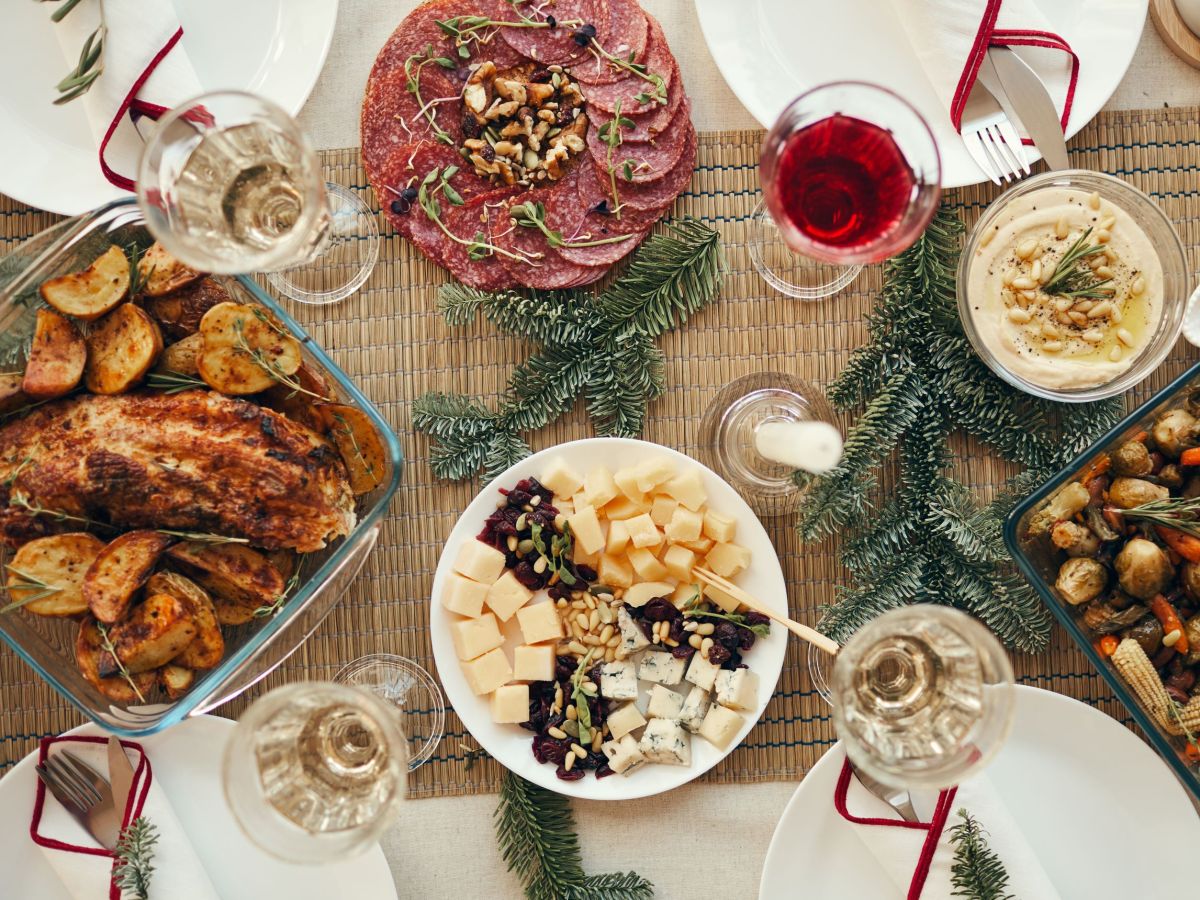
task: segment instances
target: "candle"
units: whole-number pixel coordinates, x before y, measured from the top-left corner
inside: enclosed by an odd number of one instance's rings
[[[842,457],[843,441],[839,430],[830,423],[821,421],[787,421],[776,420],[763,422],[755,430],[755,447],[759,454],[769,460],[814,474],[822,474],[835,468]]]

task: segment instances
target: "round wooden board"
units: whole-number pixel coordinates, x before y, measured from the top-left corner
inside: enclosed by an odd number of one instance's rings
[[[1174,53],[1192,66],[1200,68],[1200,38],[1190,30],[1180,15],[1174,0],[1150,0],[1150,11],[1152,19],[1161,37]]]

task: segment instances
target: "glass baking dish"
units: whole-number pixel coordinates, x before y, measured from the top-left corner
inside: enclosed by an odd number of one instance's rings
[[[224,629],[227,653],[217,668],[198,674],[191,690],[174,702],[122,705],[103,696],[80,675],[73,658],[76,622],[21,613],[0,615],[0,638],[83,714],[112,731],[130,738],[155,733],[191,716],[198,715],[238,695],[277,667],[310,636],[355,578],[377,540],[387,506],[399,487],[403,454],[397,437],[376,408],[284,309],[247,277],[216,278],[237,302],[259,304],[269,309],[300,342],[305,360],[324,375],[342,402],[360,408],[374,424],[385,448],[387,470],[379,487],[356,498],[357,524],[349,535],[321,551],[304,555],[306,575],[274,617]],[[143,247],[152,242],[134,199],[116,201],[77,218],[66,220],[24,242],[0,262],[0,369],[10,369],[23,358],[33,331],[40,283],[49,278],[84,268],[111,244],[126,245],[135,240]],[[12,553],[0,548],[0,564]]]
[[[1028,534],[1032,519],[1052,501],[1065,486],[1079,479],[1085,469],[1102,454],[1111,451],[1140,432],[1150,432],[1157,415],[1168,409],[1184,405],[1183,398],[1200,386],[1200,363],[1193,366],[1141,406],[1067,465],[1047,483],[1016,507],[1006,521],[1004,533],[1006,543],[1018,566],[1052,612],[1130,712],[1137,723],[1193,796],[1200,801],[1200,774],[1184,755],[1185,740],[1172,735],[1159,725],[1155,717],[1118,672],[1111,661],[1097,652],[1094,642],[1099,636],[1086,627],[1081,618],[1085,604],[1075,608],[1061,598],[1053,587],[1063,556],[1044,535],[1031,539]]]

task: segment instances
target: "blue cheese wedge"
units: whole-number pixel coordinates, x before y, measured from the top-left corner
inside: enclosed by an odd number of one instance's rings
[[[711,691],[714,687],[716,677],[721,670],[719,665],[713,664],[699,652],[693,655],[685,676],[687,681],[707,691]]]
[[[609,729],[609,733],[614,740],[618,740],[644,725],[646,720],[635,704],[631,702],[615,710],[608,715],[605,721]]]
[[[683,677],[686,664],[686,660],[678,658],[667,652],[648,652],[643,656],[637,671],[637,677],[646,681],[669,686],[679,684]]]
[[[647,713],[651,718],[678,719],[683,708],[684,696],[657,683],[650,691]]]
[[[690,732],[694,733],[698,732],[705,717],[711,705],[711,701],[708,693],[704,688],[697,686],[692,688],[685,700],[678,718],[683,727]]]
[[[601,750],[608,759],[608,765],[615,773],[628,775],[646,761],[638,743],[632,736],[627,734],[619,740],[611,740],[601,744]]]
[[[728,748],[744,723],[744,717],[730,709],[715,704],[708,710],[699,729],[699,734],[711,743],[718,749],[723,750]]]
[[[637,670],[633,663],[629,661],[614,661],[601,665],[601,674],[600,693],[605,699],[618,701],[627,700],[636,700],[638,695]]]
[[[735,710],[748,710],[756,708],[758,692],[758,675],[748,669],[722,670],[715,679],[716,701],[722,706]]]
[[[620,649],[624,650],[627,655],[637,652],[649,646],[650,642],[638,623],[630,615],[624,606],[620,606],[617,612],[621,638]]]
[[[638,744],[639,749],[647,761],[674,765],[687,766],[691,764],[690,736],[677,721],[665,719],[651,718],[648,723]]]

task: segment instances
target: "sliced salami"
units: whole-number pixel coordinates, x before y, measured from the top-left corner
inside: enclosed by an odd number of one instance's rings
[[[595,38],[603,44],[608,40],[609,17],[609,0],[557,0],[553,2],[526,0],[517,0],[511,6],[507,19],[515,22],[514,16],[520,16],[538,23],[547,23],[552,19],[555,25],[548,28],[506,27],[499,30],[503,40],[524,57],[545,64],[567,64],[583,58],[587,52],[586,47],[576,41],[574,34],[578,27],[572,23],[581,23],[594,29]]]
[[[671,91],[681,92],[681,88],[675,84],[679,73],[661,28],[653,17],[647,16],[649,31],[644,60],[645,71],[642,75],[630,74],[618,80],[600,84],[582,82],[582,87],[590,108],[613,114],[619,104],[623,115],[635,115],[653,112],[656,106],[669,105]],[[657,87],[649,79],[653,76],[661,77],[668,102],[660,105],[653,97]]]
[[[504,203],[513,193],[513,189],[505,188],[480,197],[462,206],[448,206],[442,203],[442,216],[448,231],[466,241],[482,239],[490,243],[495,243],[495,234],[504,219]],[[446,266],[463,284],[485,290],[496,290],[512,283],[512,278],[502,257],[494,253],[475,259],[470,258],[470,245],[448,239],[449,243],[446,248]]]
[[[677,66],[672,65],[672,81],[677,87],[668,90],[668,102],[665,106],[657,105],[652,109],[642,113],[627,114],[623,109],[622,116],[628,118],[633,122],[633,126],[622,131],[623,139],[630,141],[651,141],[669,127],[684,99],[684,93]],[[589,104],[588,112],[590,121],[598,128],[614,118],[612,113]]]
[[[686,189],[694,170],[696,153],[696,134],[691,122],[687,120],[684,141],[684,151],[679,161],[667,176],[656,181],[645,184],[625,184],[619,186],[622,205],[628,210],[637,210],[642,211],[657,210],[660,215],[664,213],[677,196]]]
[[[581,166],[575,183],[577,204],[570,218],[564,218],[561,231],[566,238],[578,241],[594,241],[622,235],[630,235],[629,240],[588,247],[560,247],[558,252],[568,261],[582,265],[607,267],[622,259],[638,245],[659,216],[656,212],[632,210],[623,211],[620,217],[607,211],[611,200],[608,186],[601,182],[594,166]]]
[[[645,61],[648,32],[648,21],[637,0],[609,0],[610,14],[607,44],[602,45],[607,52],[621,59],[629,59],[641,63]],[[627,71],[613,64],[592,48],[587,55],[572,64],[570,73],[581,81],[596,85],[613,83],[627,77]]]
[[[610,151],[608,144],[600,136],[600,129],[594,126],[589,129],[586,139],[590,153],[601,170],[606,174],[610,158],[619,182],[647,183],[659,180],[669,174],[684,153],[685,147],[686,128],[683,123],[690,120],[690,102],[685,100],[680,106],[675,122],[653,141],[629,141],[623,140]]]
[[[545,209],[546,225],[548,229],[561,232],[579,206],[575,186],[576,172],[583,167],[579,166],[553,186],[530,195],[521,195],[511,198],[503,214],[506,219],[506,227],[495,234],[495,242],[498,247],[527,259],[517,260],[505,257],[503,262],[515,279],[534,289],[559,290],[589,281],[592,273],[589,268],[566,260],[557,249],[551,247],[546,237],[539,229],[518,225],[507,216],[512,206],[528,201],[540,202]]]

